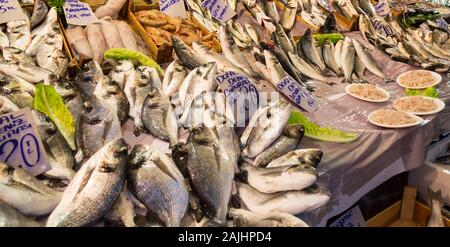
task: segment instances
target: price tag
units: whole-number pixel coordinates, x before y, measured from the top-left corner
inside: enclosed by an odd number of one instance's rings
[[[392,29],[388,24],[384,24],[379,20],[375,19],[374,21],[373,19],[373,25],[376,31],[382,35],[382,36],[387,37],[395,35]]]
[[[19,2],[16,0],[0,0],[0,24],[5,23],[12,21],[26,20],[28,18],[22,9]]]
[[[98,22],[97,18],[90,7],[87,3],[83,3],[77,0],[66,0],[63,7],[66,20],[68,24],[84,26],[93,23]]]
[[[312,112],[316,110],[318,106],[317,100],[315,96],[296,82],[292,77],[286,76],[276,85],[277,89],[285,95],[293,102],[308,112]]]
[[[343,215],[335,221],[329,225],[332,227],[365,227],[367,226],[366,222],[363,217],[361,212],[359,206],[357,206],[349,210]]]
[[[224,23],[236,15],[236,12],[232,9],[231,9],[226,0],[204,0],[202,3],[202,7],[208,9],[211,13],[213,17],[222,23]]]
[[[436,19],[436,24],[441,28],[447,31],[448,32],[450,31],[449,28],[449,26],[447,22],[442,18],[441,18],[437,20]]]
[[[44,173],[50,169],[47,156],[41,141],[34,126],[36,126],[31,110],[28,107],[19,111],[5,114],[0,116],[0,160],[10,166],[15,167],[20,167],[26,170],[35,176]]]
[[[390,9],[389,4],[387,0],[380,0],[374,7],[376,11],[379,16],[383,17],[387,15],[391,12]]]
[[[187,17],[187,13],[184,4],[185,3],[181,0],[159,0],[159,7],[161,12],[173,18],[182,17],[180,18],[185,18]]]

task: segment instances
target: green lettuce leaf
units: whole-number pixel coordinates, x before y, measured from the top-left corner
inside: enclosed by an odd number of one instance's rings
[[[439,98],[439,94],[436,88],[436,87],[432,86],[434,87],[430,87],[423,89],[407,89],[405,90],[405,94],[409,96],[416,96],[414,95],[426,96],[435,98]]]
[[[64,137],[71,148],[74,150],[76,149],[75,142],[75,123],[73,117],[70,112],[65,105],[61,97],[53,87],[49,85],[45,85],[41,83],[36,86],[34,102],[34,108],[48,116],[53,122]]]
[[[304,135],[313,139],[321,141],[329,142],[346,143],[351,142],[357,139],[360,135],[353,133],[347,133],[340,130],[330,128],[326,127],[322,127],[310,121],[301,113],[297,111],[292,111],[289,119],[287,124],[294,124],[299,123],[303,125],[305,130]]]
[[[334,43],[338,42],[340,40],[344,39],[344,36],[342,34],[338,33],[329,33],[327,34],[314,34],[313,36],[321,45],[324,44],[325,40],[328,39],[329,39]]]
[[[160,66],[152,59],[149,57],[139,52],[131,50],[124,48],[111,48],[104,53],[104,57],[107,59],[124,60],[126,60],[130,59],[135,60],[144,65],[147,66],[155,68],[162,77],[164,73]]]

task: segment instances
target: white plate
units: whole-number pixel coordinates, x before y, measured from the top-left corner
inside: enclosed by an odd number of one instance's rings
[[[397,77],[396,81],[398,85],[404,88],[413,89],[423,89],[434,86],[438,84],[442,81],[442,76],[437,73],[432,71],[424,70],[410,70],[412,71],[407,71],[401,74]],[[416,72],[419,71],[425,71],[431,74],[435,78],[435,82],[432,84],[426,86],[418,87],[410,87],[403,84],[398,81],[400,81],[399,79],[406,75],[412,73],[412,72]]]
[[[352,86],[359,85],[359,84],[350,84],[345,87],[345,89],[346,93],[358,99],[370,102],[374,102],[379,103],[388,101],[390,97],[390,94],[385,90],[377,86],[375,86],[378,90],[382,91],[386,96],[386,98],[382,99],[374,100],[365,98],[357,95],[350,92],[350,89]],[[365,84],[360,84],[362,85],[364,85]],[[367,83],[366,85],[368,85]]]
[[[445,103],[441,100],[436,98],[424,96],[421,96],[421,97],[430,99],[434,100],[435,103],[437,107],[435,110],[427,112],[415,112],[405,111],[400,109],[396,107],[395,103],[400,99],[412,97],[413,96],[407,96],[396,99],[393,103],[393,108],[394,108],[399,111],[403,111],[411,114],[418,115],[430,115],[435,114],[441,111],[445,108]]]
[[[421,124],[424,120],[420,117],[407,113],[408,114],[412,116],[412,117],[416,119],[416,122],[410,124],[400,125],[387,125],[378,123],[372,120],[373,115],[380,110],[376,110],[368,115],[368,121],[373,124],[381,127],[388,128],[405,128],[415,126]]]

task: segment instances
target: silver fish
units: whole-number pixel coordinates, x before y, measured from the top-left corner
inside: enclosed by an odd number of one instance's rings
[[[122,138],[118,138],[101,147],[81,168],[69,185],[65,190],[61,201],[48,219],[47,226],[67,227],[84,226],[92,224],[104,216],[107,211],[111,209],[118,198],[123,188],[126,176],[127,155],[129,147]]]
[[[36,54],[36,58],[37,64],[41,67],[50,71],[56,75],[61,76],[66,73],[69,61],[68,60],[65,53],[62,49],[63,42],[63,38],[62,34],[59,29],[59,26],[47,34],[47,38],[37,49]]]
[[[325,63],[329,69],[331,69],[338,77],[342,76],[342,72],[340,71],[339,67],[336,63],[334,56],[335,50],[334,51],[334,46],[331,40],[327,39],[324,44],[323,49],[323,56]]]
[[[11,61],[15,63],[29,64],[35,66],[36,66],[36,64],[32,56],[26,53],[22,50],[15,47],[9,46],[7,46],[2,48],[3,58],[7,61]]]
[[[229,71],[234,71],[245,75],[246,74],[243,69],[235,65],[221,55],[210,49],[206,46],[195,42],[192,45],[193,48],[199,56],[201,56],[208,62],[206,63],[214,62],[216,63],[218,72],[221,73]]]
[[[262,113],[257,115],[255,114],[251,117],[256,119],[250,121],[255,123],[253,125],[249,125],[245,128],[249,134],[247,139],[241,137],[241,144],[245,144],[245,148],[242,152],[242,155],[252,158],[256,156],[266,149],[269,145],[279,137],[287,124],[287,121],[290,115],[291,109],[290,104],[282,101],[278,101],[276,102],[272,102],[267,106],[263,108]]]
[[[357,56],[355,56],[354,74],[356,75],[357,79],[358,82],[361,83],[367,82],[366,78],[365,80],[364,72],[366,69],[365,65],[364,64],[361,59]]]
[[[353,82],[351,77],[353,73],[355,56],[355,49],[352,40],[348,37],[346,37],[342,48],[341,57],[341,67],[344,73],[345,81],[345,82],[349,83]]]
[[[57,79],[55,76],[48,81],[55,89],[62,98],[65,104],[75,120],[77,119],[83,107],[84,100],[81,92],[74,82],[63,78]]]
[[[275,5],[275,2],[270,2],[267,0],[261,0],[264,12],[268,16],[272,19],[274,23],[279,23],[280,19],[279,14],[278,16],[278,11]]]
[[[304,132],[304,127],[299,124],[292,124],[287,126],[283,131],[281,136],[266,149],[262,153],[257,156],[253,163],[254,166],[259,167],[264,167],[268,164],[273,160],[281,156],[286,153],[295,149],[300,142],[303,136]]]
[[[175,95],[178,92],[183,81],[186,77],[188,73],[186,69],[184,67],[179,60],[175,60],[171,63],[170,63],[165,72],[162,84],[162,87],[164,94],[170,97]]]
[[[341,61],[342,49],[344,42],[343,40],[339,40],[335,45],[334,54],[333,54],[336,65],[340,68],[342,68],[342,67]]]
[[[365,12],[371,17],[376,17],[378,16],[375,10],[375,9],[370,1],[371,0],[359,0],[359,5],[362,9]]]
[[[11,62],[0,62],[0,72],[3,72],[5,74],[22,78],[22,79],[32,83],[37,83],[42,82],[48,79],[48,77],[52,74],[51,72],[47,70],[30,64],[26,64],[18,63],[18,64]]]
[[[431,207],[431,215],[428,221],[427,226],[428,227],[445,227],[445,225],[443,217],[441,211],[443,207],[444,203],[444,202],[440,189],[436,192],[435,192],[429,188],[428,189],[428,194],[429,200]]]
[[[178,94],[180,101],[181,107],[190,107],[193,100],[200,94],[205,91],[208,92],[213,91],[217,85],[215,75],[216,77],[217,67],[216,63],[207,63],[191,71],[184,80],[181,85]]]
[[[290,60],[296,69],[302,74],[312,79],[317,80],[324,82],[328,80],[323,76],[313,67],[297,55],[293,53],[288,53]]]
[[[300,53],[304,54],[300,57],[305,57],[314,64],[323,72],[327,69],[324,62],[323,61],[320,49],[320,46],[318,45],[318,41],[316,40],[312,37],[312,33],[310,29],[308,29],[302,37],[299,43],[300,48],[299,46],[298,48],[299,52]]]
[[[118,83],[121,88],[124,89],[127,81],[130,76],[134,76],[135,71],[133,63],[129,60],[120,60],[117,65],[113,67],[113,68],[108,75],[111,79],[112,80]]]
[[[240,146],[239,139],[235,131],[234,126],[229,126],[228,120],[223,116],[219,116],[216,118],[217,122],[215,128],[217,133],[218,141],[219,143],[228,154],[232,164],[233,164],[235,172],[238,172],[238,163],[240,155],[241,149],[240,151]]]
[[[297,0],[288,0],[284,10],[281,17],[281,26],[286,30],[291,30],[294,25],[296,20],[296,16],[298,4]]]
[[[125,94],[118,84],[107,76],[103,76],[97,81],[97,85],[94,91],[94,93],[98,98],[102,98],[105,102],[108,102],[108,105],[112,107],[114,112],[117,114],[119,121],[123,122],[127,117],[130,109],[130,105],[127,98]]]
[[[287,191],[270,194],[262,193],[246,184],[240,183],[236,183],[236,185],[239,196],[246,206],[253,212],[265,215],[272,212],[282,212],[294,215],[315,210],[327,204],[330,200],[330,193],[325,189],[314,185],[303,190],[297,191]]]
[[[33,12],[31,18],[31,28],[33,28],[40,24],[45,18],[46,17],[48,12],[48,8],[46,4],[41,0],[35,0],[34,3],[34,7]]]
[[[202,56],[198,54],[198,53],[188,46],[179,38],[172,34],[171,39],[175,52],[177,56],[177,57],[185,67],[191,70],[192,70],[208,62],[205,57]]]
[[[281,81],[287,74],[284,70],[280,63],[277,59],[270,51],[266,50],[264,50],[264,55],[266,66],[269,76],[270,82],[274,85],[275,85]]]
[[[12,112],[21,110],[15,104],[6,97],[0,95],[0,113],[1,115]]]
[[[353,44],[357,55],[361,60],[364,64],[367,69],[374,74],[379,77],[384,79],[387,77],[386,76],[377,64],[373,57],[371,55],[357,40],[353,39]]]
[[[308,225],[299,218],[290,214],[279,212],[272,212],[267,215],[258,214],[248,210],[242,209],[230,208],[228,214],[233,220],[233,225],[237,227],[308,227]]]
[[[180,226],[181,221],[188,207],[188,199],[189,193],[185,185],[184,178],[172,160],[168,156],[145,145],[136,145],[130,155],[130,168],[128,172],[128,178],[131,191],[150,211],[157,214],[160,220],[162,220],[166,226],[172,227],[176,227]]]
[[[267,166],[267,168],[271,167],[275,167],[291,165],[302,164],[308,165],[313,167],[317,167],[321,160],[323,153],[321,150],[317,149],[296,149],[298,150],[291,151],[284,155],[270,162]]]
[[[1,201],[0,202],[0,227],[38,227],[42,226],[42,224],[31,219],[16,210],[16,209]]]
[[[276,32],[272,33],[275,43],[287,54],[288,52],[295,53],[296,53],[296,49],[295,48],[294,43],[292,43],[285,31],[279,26],[277,26]]]
[[[136,227],[135,219],[136,215],[134,208],[133,200],[132,196],[129,191],[127,185],[125,184],[122,191],[119,196],[119,197],[111,210],[104,217],[105,219],[121,226],[130,227]]]
[[[9,45],[17,48],[22,50],[26,50],[26,49],[31,42],[31,26],[29,18],[28,20],[12,21],[7,23],[7,30],[9,42],[10,43]]]
[[[202,203],[205,207],[207,216],[219,223],[225,223],[227,212],[232,189],[232,184],[234,176],[234,169],[227,154],[221,145],[218,144],[217,138],[211,129],[201,126],[191,130],[187,143],[188,157],[188,172],[193,185]]]
[[[259,44],[260,40],[260,39],[259,35],[254,28],[250,23],[245,23],[245,29],[248,34],[251,38],[255,44]]]
[[[87,63],[83,65],[82,65],[80,73],[77,73],[74,83],[80,90],[84,99],[89,100],[92,96],[96,86],[98,80],[102,77],[103,77],[103,73],[102,69],[98,63],[94,61],[91,61]]]
[[[33,85],[24,80],[17,77],[6,75],[0,74],[0,94],[6,97],[10,100],[21,109],[26,107],[33,108],[34,97],[34,93],[35,89]]]
[[[47,186],[41,181],[37,179],[26,171],[21,168],[10,169],[6,164],[0,162],[0,200],[12,206],[25,215],[31,215],[36,216],[45,215],[53,211],[59,202],[60,202],[62,193]]]

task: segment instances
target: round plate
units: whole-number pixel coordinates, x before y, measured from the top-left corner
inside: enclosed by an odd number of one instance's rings
[[[358,84],[350,84],[345,87],[345,89],[346,93],[350,95],[355,98],[366,101],[370,102],[374,102],[379,103],[388,101],[390,97],[389,93],[385,90],[377,86],[375,86],[378,90],[382,91],[386,96],[386,98],[382,99],[374,100],[365,98],[357,95],[350,92],[350,88],[355,85],[360,85]],[[364,85],[363,83],[362,85]]]
[[[434,86],[438,84],[442,81],[442,76],[437,73],[432,71],[424,70],[410,70],[412,71],[407,71],[401,74],[397,77],[396,81],[398,85],[404,88],[413,89],[423,89]],[[434,83],[426,86],[418,87],[410,87],[405,85],[401,83],[399,79],[406,75],[418,71],[425,71],[431,74],[436,79]]]
[[[415,126],[421,124],[423,121],[424,120],[420,117],[407,113],[408,114],[412,116],[412,117],[416,119],[416,122],[410,124],[398,125],[387,125],[378,123],[372,120],[374,114],[380,110],[376,110],[368,115],[368,121],[373,124],[381,127],[388,128],[405,128]]]
[[[418,115],[430,115],[435,114],[441,111],[445,108],[445,103],[441,100],[436,98],[424,96],[421,96],[421,97],[430,99],[434,100],[435,103],[437,107],[435,110],[427,112],[415,112],[405,111],[400,109],[396,107],[395,103],[400,99],[412,97],[413,96],[407,96],[396,99],[393,103],[393,108],[394,108],[399,111],[403,111],[411,114]]]

